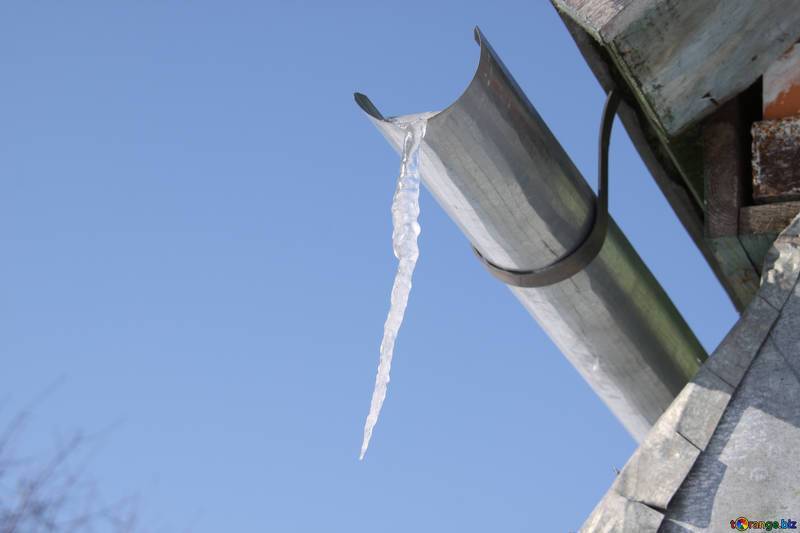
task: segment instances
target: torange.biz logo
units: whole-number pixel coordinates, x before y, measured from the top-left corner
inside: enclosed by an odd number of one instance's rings
[[[797,521],[788,519],[773,520],[765,521],[751,521],[744,517],[740,517],[735,520],[730,520],[730,525],[731,529],[735,529],[740,531],[755,530],[761,530],[770,531],[782,529],[797,529]]]

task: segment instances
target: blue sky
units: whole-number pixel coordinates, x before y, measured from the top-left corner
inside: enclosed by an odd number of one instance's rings
[[[365,462],[357,460],[394,270],[389,208],[400,161],[351,100],[353,91],[365,92],[388,115],[441,109],[457,98],[471,78],[479,56],[471,31],[478,25],[588,180],[594,183],[597,129],[604,95],[549,2],[222,2],[152,1],[135,2],[8,2],[0,6],[0,56],[3,68],[0,110],[0,324],[0,395],[4,419],[60,376],[63,382],[37,407],[22,446],[26,453],[45,453],[66,431],[108,429],[87,470],[108,499],[137,493],[144,531],[247,532],[565,531],[578,528],[636,446],[509,292],[479,266],[463,236],[424,190],[422,196],[420,256],[406,319],[398,341],[388,397]],[[736,319],[734,311],[617,124],[611,152],[611,212],[708,349],[714,347]]]

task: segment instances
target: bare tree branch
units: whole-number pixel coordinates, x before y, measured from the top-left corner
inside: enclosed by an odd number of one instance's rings
[[[29,420],[32,408],[56,387],[56,382],[36,399],[10,419],[0,430],[0,533],[90,533],[96,530],[129,533],[136,531],[136,498],[127,498],[105,505],[94,483],[87,480],[86,471],[89,460],[93,454],[86,436],[80,432],[74,432],[63,442],[57,445],[54,453],[44,458],[20,458],[15,451],[16,443],[22,436]]]

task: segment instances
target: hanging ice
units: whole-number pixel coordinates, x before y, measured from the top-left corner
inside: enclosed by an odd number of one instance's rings
[[[366,452],[385,397],[390,377],[390,371],[395,341],[404,316],[412,283],[412,276],[419,254],[417,241],[420,231],[418,220],[420,183],[419,162],[421,141],[425,134],[428,115],[414,115],[395,119],[394,122],[405,132],[400,173],[391,208],[393,225],[392,241],[394,253],[399,262],[391,293],[391,305],[384,327],[384,333],[380,348],[380,356],[377,374],[369,412],[366,420],[360,458],[362,460]]]

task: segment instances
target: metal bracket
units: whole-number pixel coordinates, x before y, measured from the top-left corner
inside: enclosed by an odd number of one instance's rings
[[[583,240],[563,256],[547,266],[533,270],[516,270],[506,269],[493,263],[486,258],[473,246],[474,253],[492,275],[509,285],[526,288],[547,286],[563,281],[584,269],[599,253],[605,241],[609,219],[608,206],[608,154],[613,120],[620,102],[619,93],[613,89],[607,95],[602,119],[599,142],[598,189],[597,198],[594,208],[594,220],[591,228]]]

